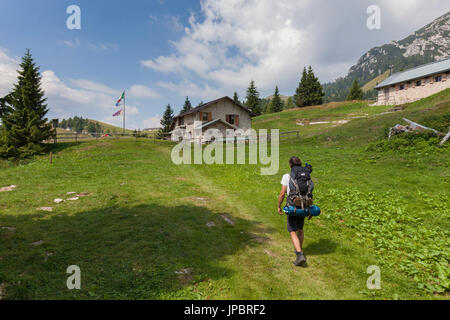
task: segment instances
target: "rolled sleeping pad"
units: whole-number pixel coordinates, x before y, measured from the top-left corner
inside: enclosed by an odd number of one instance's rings
[[[285,206],[283,210],[286,215],[291,216],[296,216],[307,217],[311,216],[316,217],[320,215],[321,211],[319,207],[315,205],[314,205],[309,208],[305,210],[300,208],[296,208],[295,206]]]

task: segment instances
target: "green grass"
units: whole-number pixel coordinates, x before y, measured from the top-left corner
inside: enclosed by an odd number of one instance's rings
[[[377,85],[389,77],[390,73],[390,71],[389,70],[384,73],[378,76],[364,85],[362,88],[363,92],[367,92],[374,89]]]
[[[172,144],[145,140],[110,140],[56,145],[54,151],[54,163],[50,165],[45,155],[19,167],[5,162],[0,163],[0,186],[17,185],[16,191],[0,193],[0,226],[14,229],[0,228],[0,284],[4,284],[5,299],[367,299],[448,299],[448,274],[450,216],[449,195],[449,148],[387,152],[366,151],[368,143],[382,139],[387,125],[398,122],[404,116],[417,121],[448,112],[449,90],[438,95],[410,105],[402,112],[381,115],[391,107],[370,107],[361,103],[339,104],[321,108],[288,111],[277,115],[266,115],[255,119],[255,127],[281,128],[284,132],[298,119],[323,119],[338,120],[357,114],[368,114],[367,118],[357,118],[342,126],[322,125],[301,128],[304,139],[283,144],[280,149],[281,170],[274,176],[261,176],[259,165],[174,166],[170,159]],[[282,174],[288,171],[287,161],[293,154],[314,165],[313,177],[316,184],[315,200],[323,210],[322,216],[305,223],[305,253],[308,258],[308,268],[296,268],[291,263],[295,255],[286,230],[286,218],[276,214],[276,202]],[[79,265],[82,273],[82,290],[71,291],[66,288],[67,266]],[[381,290],[368,291],[366,268],[377,264],[381,269]],[[77,201],[54,204],[54,198],[67,198],[66,192],[90,193]],[[54,206],[54,212],[40,212],[36,208]],[[235,221],[233,227],[220,216],[225,215]],[[191,270],[186,274],[175,273],[184,269]],[[215,227],[207,227],[208,222],[215,222]],[[42,240],[43,244],[36,246],[31,244]]]

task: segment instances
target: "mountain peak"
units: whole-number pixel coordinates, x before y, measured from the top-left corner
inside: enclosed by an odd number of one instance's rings
[[[450,12],[448,12],[402,40],[395,40],[387,44],[373,48],[361,57],[356,64],[349,69],[348,75],[344,78],[337,79],[335,82],[324,85],[324,89],[326,94],[325,101],[344,100],[353,81],[357,79],[362,86],[383,74],[392,67],[394,72],[418,66],[430,62],[442,60],[450,56]],[[369,95],[376,95],[373,91]]]

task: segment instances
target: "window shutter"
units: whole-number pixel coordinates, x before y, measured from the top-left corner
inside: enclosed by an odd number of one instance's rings
[[[235,126],[239,126],[239,115],[235,115]]]
[[[203,121],[203,112],[199,112],[200,117],[200,121]]]
[[[226,115],[226,122],[230,123],[230,116],[228,115]]]
[[[208,121],[212,121],[212,112],[209,112],[208,115]]]

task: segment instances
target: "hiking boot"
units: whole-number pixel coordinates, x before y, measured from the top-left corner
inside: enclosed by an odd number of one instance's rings
[[[307,261],[305,256],[304,256],[303,252],[299,252],[301,253],[296,252],[297,258],[295,262],[294,260],[293,264],[296,266],[304,266],[306,265],[306,261]]]

